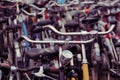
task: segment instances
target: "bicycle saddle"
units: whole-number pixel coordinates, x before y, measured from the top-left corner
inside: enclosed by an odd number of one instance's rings
[[[95,23],[100,19],[97,17],[89,17],[82,20],[83,25],[84,24],[91,24]]]
[[[50,1],[48,0],[35,0],[34,3],[34,5],[39,6],[37,7],[42,8]]]
[[[27,52],[27,54],[31,59],[35,60],[40,58],[40,56],[48,56],[53,55],[58,52],[55,48],[50,48],[52,47],[48,48],[42,49],[37,48],[33,48]]]
[[[79,23],[74,21],[68,21],[65,25],[65,27],[72,28],[80,26],[79,25]]]
[[[42,31],[44,31],[44,29],[39,27],[40,28],[35,28],[33,31],[33,33],[38,33]]]
[[[34,26],[43,26],[53,24],[54,22],[50,20],[42,20],[38,22],[36,22],[32,25]]]
[[[58,7],[56,8],[48,10],[53,14],[56,14],[61,12],[65,12],[64,8],[60,8]]]
[[[36,60],[34,59],[39,59],[41,55],[42,56],[52,56],[53,57],[55,55],[59,55],[56,53],[59,53],[59,46],[57,45],[54,47],[52,47],[43,49],[35,48],[31,48],[31,50],[27,51],[27,54],[31,59]],[[80,48],[76,45],[72,45],[68,44],[69,45],[64,45],[62,46],[62,50],[71,50],[73,53],[75,49],[77,52],[79,49],[77,48]],[[73,49],[74,49],[74,50],[73,51]]]

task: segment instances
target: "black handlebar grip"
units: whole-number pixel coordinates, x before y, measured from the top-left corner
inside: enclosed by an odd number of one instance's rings
[[[23,37],[19,37],[15,40],[18,42],[20,42],[25,39]]]

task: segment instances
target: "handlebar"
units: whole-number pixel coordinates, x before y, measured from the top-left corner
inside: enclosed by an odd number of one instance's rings
[[[35,13],[30,13],[23,9],[21,9],[24,13],[30,16],[34,16],[43,14],[45,10],[45,8],[40,9],[43,11],[37,13],[33,12]]]
[[[97,4],[92,4],[89,9],[91,10],[95,8],[100,6],[103,7],[109,7],[114,6],[117,2],[118,4],[119,0],[115,0],[111,2],[107,1],[102,1],[95,3]]]
[[[43,69],[44,72],[59,72],[60,70],[60,68],[56,68],[47,66],[46,65],[40,66],[34,66],[26,68],[19,68],[15,66],[11,66],[7,64],[4,63],[0,64],[0,68],[3,69],[4,69],[8,70],[13,71],[26,72],[35,70],[40,69],[38,70]],[[80,68],[73,66],[75,67],[71,66],[68,66],[70,67],[64,67],[64,69],[69,69],[67,70],[72,69],[78,69]]]
[[[17,71],[25,72],[30,71],[37,70],[35,69],[40,69],[42,67],[40,66],[34,66],[30,68],[16,68]],[[58,72],[59,70],[59,69],[51,67],[46,67],[42,66],[44,69],[44,71],[54,72]]]
[[[104,6],[108,7],[113,6],[120,1],[118,0],[113,0],[115,1],[110,2],[112,1],[105,2],[107,1],[102,1],[97,3],[97,6]]]
[[[84,2],[80,2],[80,4],[92,4],[96,2],[94,1],[82,1]]]
[[[30,4],[28,5],[38,10],[44,10],[46,8],[40,8],[33,4]]]
[[[55,6],[53,5],[60,6],[66,6],[67,7],[72,5],[73,4],[78,3],[78,0],[72,0],[74,1],[70,1],[70,3],[66,4],[58,4],[58,3],[54,1],[51,1],[48,3],[52,5],[49,6]],[[52,3],[53,4],[51,4],[51,3]]]
[[[72,44],[84,44],[89,43],[95,40],[95,38],[89,39],[91,40],[81,41],[67,41],[63,40],[65,41],[61,40],[49,41],[38,41],[32,40],[27,37],[23,35],[23,36],[20,37],[16,40],[19,42],[23,40],[27,40],[25,41],[36,44],[47,44],[52,43],[59,44],[63,44],[67,43]],[[109,33],[114,29],[115,25],[111,25],[110,29],[108,31],[104,32],[99,32],[94,30],[89,32],[85,31],[81,32],[72,32],[70,33],[60,32],[53,27],[54,26],[48,25],[43,27],[44,28],[49,28],[55,32],[56,33],[60,35],[66,35],[67,36],[72,35],[70,36],[79,35],[104,35]]]
[[[23,36],[20,37],[16,40],[19,42],[23,40],[25,40],[30,43],[39,44],[47,44],[51,43],[58,44],[63,44],[67,43],[72,44],[86,44],[94,41],[95,39],[96,38],[89,39],[91,40],[81,41],[70,41],[66,40],[65,42],[65,40],[61,40],[49,41],[38,41],[32,40],[29,38],[23,35]]]
[[[52,67],[40,66],[34,66],[26,68],[19,68],[15,66],[11,66],[6,64],[1,64],[0,67],[1,69],[5,69],[13,71],[18,71],[23,72],[32,71],[37,69],[41,69],[39,68],[43,67],[44,71],[54,72],[58,72],[60,70],[57,68]]]
[[[55,32],[56,34],[68,36],[72,35],[70,36],[81,35],[92,35],[90,34],[97,35],[95,34],[101,35],[105,35],[109,33],[114,29],[115,25],[111,25],[110,29],[108,31],[104,32],[93,31],[87,32],[88,31],[78,32],[72,32],[64,33],[66,32],[61,32],[56,29],[51,25],[46,25],[48,26],[43,26],[43,29],[48,28]],[[94,33],[93,34],[93,32],[94,32]]]
[[[34,0],[7,0],[5,1],[13,2],[17,2],[26,4],[30,4],[34,2]]]

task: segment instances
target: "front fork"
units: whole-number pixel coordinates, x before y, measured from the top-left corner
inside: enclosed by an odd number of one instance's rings
[[[83,44],[81,44],[82,48],[82,58],[83,56],[82,64],[83,76],[83,80],[90,80],[89,75],[88,62],[86,58],[85,45]]]

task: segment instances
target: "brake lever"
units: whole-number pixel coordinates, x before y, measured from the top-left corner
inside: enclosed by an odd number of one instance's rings
[[[40,66],[40,68],[38,72],[34,73],[33,74],[38,77],[45,77],[49,78],[53,80],[57,80],[45,74],[44,75],[44,71],[43,66]]]

